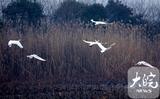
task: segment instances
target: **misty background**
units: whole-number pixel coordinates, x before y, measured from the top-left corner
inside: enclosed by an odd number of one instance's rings
[[[160,1],[158,0],[119,0],[124,4],[131,8],[133,8],[133,12],[136,14],[141,14],[145,15],[143,17],[148,20],[152,22],[153,22],[157,21],[160,15]],[[46,15],[52,15],[54,12],[60,5],[63,1],[67,1],[68,0],[34,0],[41,3],[43,6],[45,16]],[[108,0],[76,0],[74,1],[82,2],[86,4],[91,4],[98,3],[103,5],[106,6],[108,2]],[[2,9],[6,7],[11,1],[17,1],[15,0],[0,0],[0,16],[2,16]],[[35,1],[33,0],[30,1]]]

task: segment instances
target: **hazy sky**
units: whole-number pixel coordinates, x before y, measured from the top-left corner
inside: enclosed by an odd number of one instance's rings
[[[122,2],[123,3],[134,9],[135,12],[138,13],[140,12],[145,13],[145,14],[150,16],[150,18],[154,18],[151,16],[159,14],[158,11],[159,10],[160,12],[160,0],[121,0]],[[46,14],[48,13],[49,14],[53,12],[59,5],[62,1],[65,1],[63,0],[36,0],[40,2],[41,2],[42,6],[43,5],[45,13]],[[106,5],[108,1],[109,0],[75,0],[77,1],[87,3],[87,4],[100,3],[104,5]],[[0,0],[0,6],[5,6],[12,0]],[[1,10],[2,7],[0,7],[0,9]],[[152,10],[156,10],[153,12]],[[1,11],[0,11],[0,15],[1,15]],[[152,13],[150,13],[151,11],[152,11]],[[147,7],[147,12],[146,10]],[[51,9],[53,10],[50,10]]]
[[[155,6],[159,5],[160,4],[160,0],[119,0],[121,1],[125,4],[130,5],[128,6],[135,7],[136,5],[139,6],[140,6],[140,5],[144,7],[149,7],[154,5]],[[66,0],[36,0],[40,2],[45,6],[43,7],[47,8],[51,6],[57,8],[57,7],[60,3],[61,2]],[[106,5],[108,1],[109,0],[77,0],[75,1],[84,2],[89,4],[96,3],[100,3],[104,5]],[[0,0],[0,5],[4,5],[5,6],[9,2],[12,0]]]

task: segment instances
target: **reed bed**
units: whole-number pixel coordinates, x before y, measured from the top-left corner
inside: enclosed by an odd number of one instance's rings
[[[23,30],[23,34],[16,28],[6,27],[1,31],[0,35],[0,81],[2,85],[7,83],[9,85],[13,83],[38,83],[39,86],[45,84],[51,85],[58,84],[92,84],[106,84],[110,82],[115,84],[126,85],[127,81],[127,72],[129,68],[134,66],[138,61],[142,60],[146,61],[159,68],[160,64],[160,53],[159,55],[160,49],[159,45],[160,43],[158,38],[153,42],[152,42],[144,36],[144,31],[143,27],[126,25],[115,23],[113,25],[105,26],[94,26],[78,24],[71,24],[57,24],[43,25],[38,28],[28,27],[26,26]],[[88,40],[99,40],[102,42],[106,42],[109,44],[115,42],[116,44],[112,49],[102,54],[97,46],[90,47],[82,41],[83,39]],[[10,48],[6,45],[10,39],[20,39],[25,49],[21,49],[15,46]],[[35,60],[31,60],[26,57],[26,55],[36,53],[47,60],[46,62],[42,62]]]

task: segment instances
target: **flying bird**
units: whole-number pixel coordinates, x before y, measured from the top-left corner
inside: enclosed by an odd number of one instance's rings
[[[32,55],[27,55],[28,58],[33,59],[33,58],[37,59],[41,61],[46,61],[46,60],[42,58],[35,54],[30,54]]]
[[[106,25],[108,23],[101,21],[94,21],[92,18],[91,21],[92,22],[96,25]]]
[[[140,61],[135,65],[143,65],[147,66],[151,68],[153,68],[155,67],[150,64],[144,61]]]
[[[8,42],[8,46],[11,47],[13,46],[11,45],[16,45],[21,48],[23,48],[22,44],[19,42],[22,40],[11,40]]]
[[[89,44],[90,47],[94,45],[98,45],[98,47],[102,50],[99,52],[103,53],[108,50],[112,48],[112,45],[113,47],[116,43],[111,44],[109,47],[104,47],[102,44],[104,43],[100,43],[98,39],[98,42],[96,39],[95,42],[83,40],[84,42]],[[106,44],[106,43],[105,42],[105,44]]]
[[[103,50],[101,50],[101,54],[102,53],[106,51],[111,49],[112,47],[112,46],[116,45],[116,43],[112,43],[109,47],[105,48],[107,47],[103,48]],[[98,43],[100,48],[100,44],[102,47],[102,44],[100,43]]]

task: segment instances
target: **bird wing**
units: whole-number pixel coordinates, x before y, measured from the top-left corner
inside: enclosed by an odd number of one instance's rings
[[[37,55],[34,55],[34,59],[35,58],[42,61],[46,61],[46,60],[42,58]]]
[[[152,65],[146,62],[143,62],[144,65],[149,67],[154,68]]]
[[[143,65],[147,66],[151,68],[153,68],[155,67],[150,64],[144,61],[140,61],[135,65]]]
[[[82,41],[89,44],[93,43],[94,42],[84,40]]]
[[[109,46],[111,47],[115,45],[117,43],[113,43]]]
[[[32,55],[27,55],[28,58],[32,58]]]
[[[89,46],[91,46],[97,43],[95,42],[94,42],[83,40],[84,42],[89,44]]]
[[[20,46],[18,47],[23,48],[22,44],[18,41],[16,44],[18,45],[16,46]]]
[[[108,47],[107,46],[106,51],[111,49],[113,47]]]

